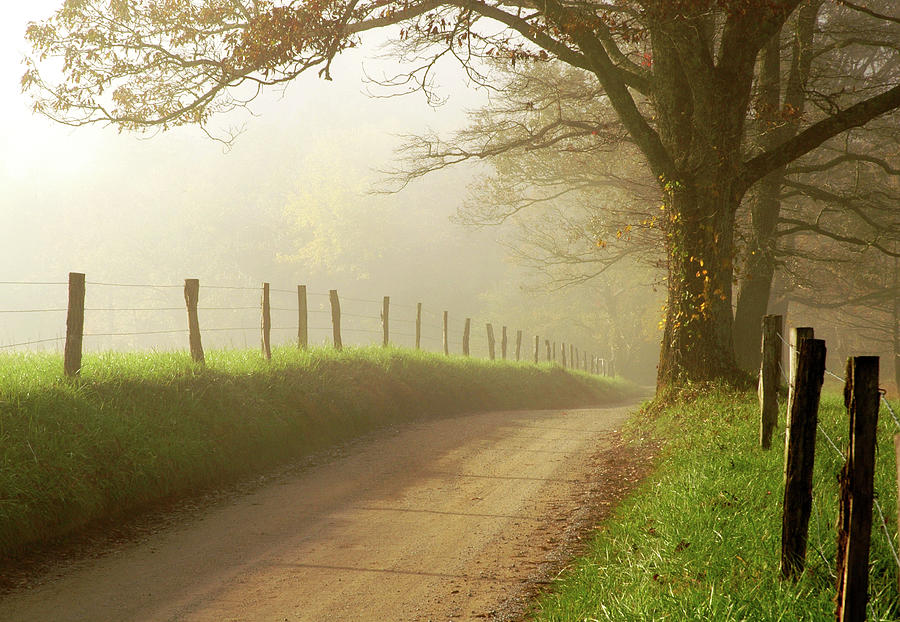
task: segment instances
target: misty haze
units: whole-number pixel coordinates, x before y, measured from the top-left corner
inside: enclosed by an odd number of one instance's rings
[[[0,59],[2,230],[0,289],[0,620],[891,620],[900,617],[898,515],[900,432],[900,16],[893,0],[786,0],[559,2],[271,0],[34,0],[5,8]]]

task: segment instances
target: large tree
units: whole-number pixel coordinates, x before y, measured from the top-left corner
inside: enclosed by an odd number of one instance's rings
[[[753,154],[745,149],[746,121],[759,53],[801,4],[801,0],[619,0],[608,2],[569,0],[307,0],[302,2],[266,0],[71,0],[53,18],[28,30],[37,57],[22,81],[37,96],[37,109],[63,122],[75,124],[106,122],[127,129],[166,127],[186,123],[205,123],[211,115],[241,105],[257,89],[291,80],[312,67],[328,78],[332,59],[366,32],[399,24],[391,31],[405,50],[424,61],[409,73],[425,87],[438,57],[456,56],[479,80],[479,57],[499,55],[514,60],[552,56],[570,65],[589,71],[656,179],[665,205],[664,240],[668,280],[667,308],[658,383],[725,376],[734,373],[732,294],[735,214],[750,186],[835,136],[900,106],[900,85],[878,84],[851,101],[837,100],[832,108],[808,115],[793,136]],[[37,63],[52,57],[61,59],[63,75],[58,83],[37,71]]]

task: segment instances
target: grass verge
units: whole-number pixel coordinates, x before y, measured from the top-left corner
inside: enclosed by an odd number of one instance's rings
[[[83,375],[75,381],[62,377],[60,356],[32,354],[0,356],[0,557],[21,553],[30,544],[61,537],[99,519],[108,519],[215,485],[236,480],[382,426],[422,416],[497,409],[577,407],[622,400],[635,390],[625,383],[553,367],[442,356],[407,350],[375,348],[300,351],[287,347],[275,351],[271,362],[264,361],[256,351],[207,352],[207,366],[195,366],[187,353],[134,353],[85,356]]]
[[[825,438],[822,429],[843,452],[848,433],[844,406],[836,395],[823,396],[817,440],[813,503],[806,572],[796,584],[779,580],[784,453],[776,442],[767,453],[758,448],[758,408],[755,393],[705,386],[670,406],[645,409],[631,424],[630,434],[665,439],[656,470],[598,531],[585,557],[576,561],[536,606],[532,618],[539,621],[712,620],[719,622],[743,620],[834,620],[835,544],[838,497],[837,478],[843,459]],[[876,509],[873,524],[868,621],[900,620],[900,600],[897,587],[898,569]],[[883,406],[880,416],[875,488],[890,537],[896,542],[896,477],[892,436],[898,430]]]

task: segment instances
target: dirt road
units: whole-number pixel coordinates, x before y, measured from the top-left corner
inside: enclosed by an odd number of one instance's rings
[[[102,557],[84,562],[51,581],[0,598],[0,621],[262,621],[271,622],[481,620],[494,618],[559,547],[584,498],[604,483],[595,481],[599,453],[630,410],[621,408],[477,414],[422,422],[384,433],[357,445],[349,455],[279,478],[239,498],[205,509],[200,515]]]

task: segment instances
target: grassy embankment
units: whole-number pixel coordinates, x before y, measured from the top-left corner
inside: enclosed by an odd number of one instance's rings
[[[813,507],[805,576],[797,583],[779,581],[783,476],[783,445],[766,452],[758,448],[758,408],[755,393],[705,387],[671,405],[646,409],[629,426],[636,438],[651,436],[664,439],[665,446],[658,458],[656,470],[599,530],[585,557],[579,560],[538,603],[534,616],[539,621],[712,620],[719,622],[743,620],[833,620],[835,540],[838,497],[837,477],[843,460],[820,432],[817,436]],[[868,621],[900,619],[896,566],[877,513],[874,509]],[[890,415],[883,406],[879,418],[876,490],[892,538],[896,538],[896,476],[892,436],[897,431]],[[819,415],[821,426],[842,450],[847,439],[847,420],[842,401],[834,394],[824,396]]]
[[[81,379],[64,379],[59,355],[8,355],[0,357],[0,556],[13,554],[33,543],[61,536],[98,519],[106,519],[264,470],[382,426],[418,417],[495,409],[571,407],[613,402],[627,397],[634,388],[622,382],[548,366],[476,360],[395,349],[369,348],[343,350],[315,349],[305,352],[286,347],[275,351],[267,364],[256,351],[208,352],[206,367],[193,365],[187,353],[149,353],[86,355]]]

